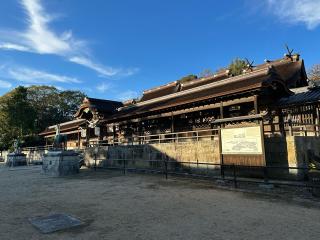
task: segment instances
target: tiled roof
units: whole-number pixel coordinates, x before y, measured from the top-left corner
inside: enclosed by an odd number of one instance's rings
[[[308,88],[310,87],[300,87],[302,88],[289,89],[295,94],[288,97],[284,97],[279,100],[276,104],[276,105],[284,107],[285,106],[296,105],[309,103],[316,102],[320,101],[320,87]]]
[[[174,82],[144,92],[144,96],[149,95],[141,100],[127,108],[122,108],[116,113],[105,119],[108,121],[115,121],[119,119],[128,118],[150,112],[150,113],[168,108],[180,106],[186,104],[199,102],[205,100],[219,98],[236,94],[241,94],[246,92],[259,91],[269,87],[275,83],[282,85],[282,94],[287,97],[290,92],[288,87],[299,87],[307,85],[307,78],[303,61],[298,59],[294,60],[289,58],[285,58],[274,61],[269,61],[264,64],[258,66],[251,70],[249,69],[241,75],[233,77],[227,77],[225,72],[210,77],[194,80],[184,84],[177,88],[178,82]]]
[[[244,71],[243,75],[247,76],[261,70],[261,69],[272,68],[274,69],[280,79],[284,80],[287,87],[291,88],[296,87],[301,87],[307,85],[307,78],[304,66],[303,60],[299,60],[299,55],[295,55],[293,56],[275,60],[273,61],[267,61],[264,63]],[[144,91],[142,97],[139,102],[143,102],[176,93],[211,83],[220,81],[226,79],[233,78],[229,74],[229,70],[223,70],[211,76],[197,79],[180,84],[179,81],[175,81],[162,86],[160,86]]]

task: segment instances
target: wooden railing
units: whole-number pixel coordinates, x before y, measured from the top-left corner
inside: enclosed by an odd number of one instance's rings
[[[160,143],[177,142],[198,141],[206,139],[211,139],[218,136],[219,129],[208,129],[192,131],[176,132],[172,133],[168,133],[154,134],[137,136],[127,137],[122,137],[115,141],[108,141],[104,140],[100,141],[90,141],[90,146],[103,145],[134,145],[154,143]]]
[[[290,136],[320,136],[320,124],[305,123],[301,122],[296,122],[292,121],[292,122],[279,123],[269,124],[264,123],[265,130],[265,134],[278,134]],[[271,129],[273,128],[277,128],[277,130],[266,130],[267,126]],[[280,127],[281,125],[282,129],[281,131]]]
[[[24,147],[20,150],[23,151],[40,151],[51,150],[53,147],[53,145],[48,145],[44,146],[40,146],[28,147]]]

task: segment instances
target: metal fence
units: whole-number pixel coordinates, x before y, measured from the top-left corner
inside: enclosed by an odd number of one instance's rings
[[[162,174],[167,180],[170,175],[180,176],[179,175],[198,178],[212,179],[225,181],[233,183],[234,188],[238,188],[240,183],[247,183],[262,184],[266,186],[279,185],[307,188],[313,195],[316,191],[320,191],[320,168],[312,167],[297,167],[275,166],[251,166],[223,164],[204,162],[180,162],[166,159],[166,158],[160,160],[116,159],[99,159],[95,155],[93,169],[98,170],[96,169],[102,167],[105,169],[118,170],[125,174],[128,172],[132,172],[155,173]],[[102,162],[104,163],[99,165],[98,162]]]

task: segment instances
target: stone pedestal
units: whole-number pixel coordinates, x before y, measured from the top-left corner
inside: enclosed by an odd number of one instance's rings
[[[7,166],[13,167],[16,166],[22,166],[27,165],[26,156],[25,154],[21,153],[9,153],[7,156],[7,163],[6,161]]]
[[[80,159],[79,154],[71,150],[66,150],[68,151],[50,151],[46,154],[44,155],[42,169],[45,174],[53,176],[64,176],[79,173],[79,163]]]

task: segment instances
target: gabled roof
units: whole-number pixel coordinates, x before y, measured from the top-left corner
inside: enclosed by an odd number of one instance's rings
[[[73,130],[77,130],[80,126],[83,126],[86,122],[86,120],[84,119],[78,119],[74,120],[58,124],[60,125],[60,130],[62,134],[67,131]],[[43,132],[39,133],[40,136],[44,136],[51,135],[56,133],[56,128],[55,130],[56,125],[54,125],[47,127]]]
[[[187,104],[200,102],[205,100],[214,99],[217,101],[221,98],[233,95],[238,95],[250,92],[261,92],[267,89],[271,91],[278,91],[279,98],[282,96],[289,96],[291,93],[288,87],[299,87],[307,85],[307,78],[303,62],[297,55],[291,58],[286,57],[275,61],[269,61],[254,68],[246,70],[242,75],[231,77],[227,76],[228,72],[224,72],[205,78],[198,79],[182,84],[178,88],[179,82],[174,82],[149,90],[145,91],[141,100],[129,107],[120,108],[118,112],[105,119],[109,121],[119,120],[132,117],[180,106]]]
[[[286,56],[283,58],[272,61],[266,60],[266,62],[250,69],[245,70],[243,75],[249,76],[247,75],[267,68],[273,68],[279,79],[282,79],[287,87],[290,88],[306,86],[307,84],[307,74],[306,74],[303,60],[299,60],[299,55],[295,55],[291,56]],[[178,81],[171,82],[165,85],[156,87],[148,90],[145,90],[142,97],[139,102],[149,101],[149,100],[158,98],[166,96],[194,88],[223,80],[233,78],[229,74],[229,70],[222,70],[211,76],[197,79],[180,84]]]
[[[81,117],[84,110],[87,109],[97,114],[108,115],[113,113],[116,112],[117,108],[122,107],[123,107],[123,103],[116,101],[106,100],[102,99],[90,98],[84,98],[83,102],[80,107],[79,109],[74,116],[74,117],[79,118]]]

